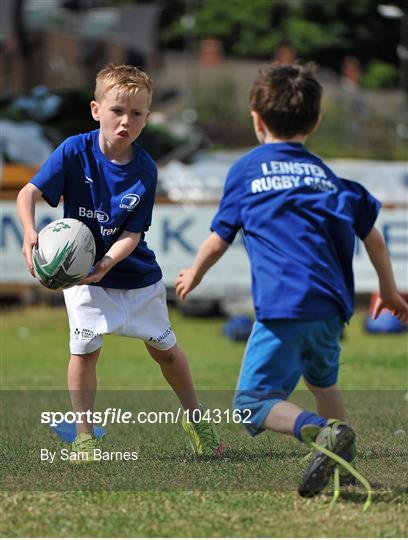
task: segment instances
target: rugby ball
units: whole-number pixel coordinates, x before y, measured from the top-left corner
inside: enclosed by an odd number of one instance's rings
[[[33,249],[33,262],[35,274],[40,283],[47,288],[55,290],[68,288],[79,283],[89,272],[95,260],[96,248],[94,238],[91,231],[85,224],[78,220],[70,218],[64,218],[52,222],[41,230],[38,236],[38,243]]]

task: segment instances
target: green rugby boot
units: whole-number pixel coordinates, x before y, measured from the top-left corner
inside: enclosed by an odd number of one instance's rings
[[[303,426],[301,433],[304,442],[313,448],[314,450],[310,457],[310,462],[303,475],[299,489],[299,494],[303,497],[312,497],[318,494],[325,488],[333,474],[335,467],[340,464],[336,458],[349,454],[351,455],[351,450],[354,446],[355,438],[355,433],[349,424],[331,418],[323,428],[312,425]]]
[[[77,463],[90,463],[94,462],[94,450],[96,447],[96,441],[90,433],[80,433],[73,442],[71,447],[71,451],[69,459],[70,463],[76,464]]]
[[[224,443],[222,442],[216,426],[213,422],[202,420],[198,422],[188,422],[183,414],[182,421],[182,426],[189,439],[192,450],[197,457],[209,457],[220,456],[224,453],[225,449]]]

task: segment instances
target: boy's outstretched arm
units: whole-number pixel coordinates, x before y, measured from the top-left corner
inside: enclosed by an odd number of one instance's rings
[[[191,267],[180,271],[175,284],[177,295],[183,300],[185,300],[189,292],[191,292],[201,281],[206,272],[218,261],[228,248],[230,244],[222,239],[217,233],[212,232],[208,238],[202,244]]]
[[[35,208],[36,202],[42,197],[42,192],[37,187],[30,183],[27,183],[20,191],[17,197],[17,214],[23,228],[24,233],[22,251],[28,268],[31,274],[35,276],[33,263],[32,260],[32,249],[37,244],[38,238],[35,221]]]
[[[408,323],[408,305],[398,293],[394,278],[391,262],[384,240],[380,232],[374,227],[364,240],[365,248],[374,267],[378,276],[379,282],[379,297],[374,308],[373,315],[374,320],[378,317],[382,309],[389,309],[395,317],[397,317],[401,322]]]
[[[136,249],[141,237],[141,233],[136,233],[124,230],[117,240],[113,244],[105,255],[95,265],[92,272],[80,282],[80,285],[90,284],[99,282],[116,264],[126,258]]]

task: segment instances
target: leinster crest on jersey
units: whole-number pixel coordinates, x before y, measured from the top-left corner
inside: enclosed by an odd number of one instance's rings
[[[140,201],[140,196],[136,194],[132,193],[123,196],[119,205],[120,208],[125,209],[130,212],[135,208]]]

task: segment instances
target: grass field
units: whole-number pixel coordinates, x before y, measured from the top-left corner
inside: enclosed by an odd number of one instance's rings
[[[240,425],[222,424],[220,429],[228,447],[226,458],[219,461],[197,461],[192,458],[179,426],[109,426],[104,449],[137,449],[139,458],[136,462],[100,463],[84,468],[61,462],[52,465],[40,462],[37,450],[42,446],[57,450],[61,447],[49,428],[40,424],[38,413],[46,406],[53,410],[66,399],[67,326],[64,308],[38,308],[8,311],[2,314],[1,339],[2,433],[1,445],[3,473],[1,535],[14,537],[53,536],[97,536],[101,537],[164,536],[263,536],[329,536],[390,537],[407,535],[407,499],[406,488],[407,438],[407,403],[404,399],[407,380],[407,336],[369,336],[362,331],[362,315],[357,315],[345,332],[340,381],[344,389],[350,418],[358,433],[360,453],[357,466],[372,482],[374,489],[373,505],[367,513],[361,513],[364,489],[350,488],[332,510],[329,506],[331,492],[309,501],[301,499],[295,491],[302,468],[298,461],[307,450],[293,439],[267,434],[251,440]],[[152,410],[177,406],[161,375],[158,366],[149,359],[142,344],[131,339],[109,336],[105,342],[98,369],[99,387],[98,406],[119,404],[125,408]],[[224,319],[204,319],[184,318],[173,310],[171,317],[179,341],[188,354],[201,400],[208,406],[229,407],[245,344],[230,343],[220,334]],[[301,404],[312,405],[301,385],[294,399]]]

